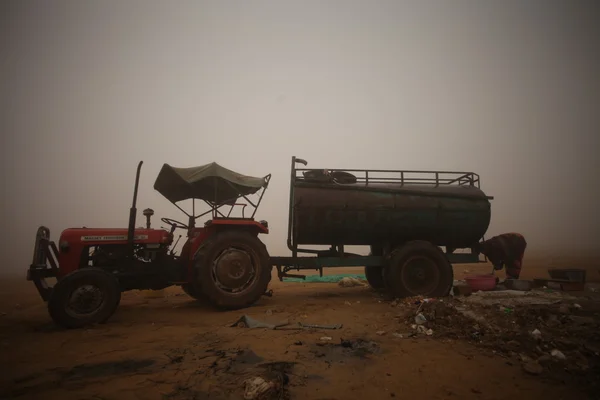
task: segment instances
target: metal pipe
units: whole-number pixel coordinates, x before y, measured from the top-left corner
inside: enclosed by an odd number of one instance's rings
[[[288,230],[287,245],[290,251],[294,251],[292,243],[292,234],[293,212],[293,196],[294,192],[293,190],[295,178],[295,167],[296,157],[292,156],[291,162],[290,185],[289,203]]]
[[[137,168],[134,190],[133,199],[132,205],[130,209],[129,221],[128,232],[128,256],[131,262],[133,260],[134,252],[134,234],[136,218],[137,209],[136,208],[137,198],[139,183],[140,174],[143,161],[140,161]]]

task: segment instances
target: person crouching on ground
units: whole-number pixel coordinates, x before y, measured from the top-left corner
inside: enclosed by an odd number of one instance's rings
[[[523,236],[518,233],[506,233],[491,238],[477,244],[475,250],[485,255],[493,265],[495,270],[500,270],[504,267],[506,271],[506,279],[519,279],[521,271],[523,259],[527,243]]]

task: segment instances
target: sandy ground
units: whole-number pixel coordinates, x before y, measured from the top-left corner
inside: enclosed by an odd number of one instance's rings
[[[274,277],[272,284],[274,297],[264,297],[253,307],[238,312],[219,312],[192,300],[176,288],[167,289],[165,298],[147,299],[138,292],[124,293],[120,308],[107,324],[84,330],[65,331],[55,327],[33,285],[22,278],[5,278],[1,280],[0,301],[0,361],[4,368],[0,381],[0,399],[243,399],[245,379],[264,374],[266,370],[283,370],[289,379],[287,396],[294,399],[457,399],[584,399],[578,387],[526,374],[519,365],[461,340],[438,339],[435,335],[402,340],[390,334],[378,335],[378,331],[394,332],[398,330],[395,310],[376,293],[367,287],[342,288],[334,284],[281,283]],[[248,329],[229,326],[244,314],[263,321],[278,322],[286,321],[319,324],[343,324],[342,329],[309,331]],[[340,339],[373,341],[377,345],[372,353],[351,351],[338,346],[318,346],[324,336],[332,337],[331,343],[340,343]],[[546,277],[547,266],[559,266],[547,260],[527,263],[522,277]],[[460,279],[464,274],[489,272],[489,266],[457,265],[454,278]],[[599,263],[587,260],[588,281],[600,281]],[[362,273],[362,268],[329,269],[326,273]],[[562,258],[563,266],[582,267]]]

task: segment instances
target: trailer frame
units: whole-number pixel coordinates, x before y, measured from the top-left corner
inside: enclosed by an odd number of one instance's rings
[[[324,268],[355,267],[377,267],[385,265],[393,248],[388,244],[383,246],[382,255],[360,255],[345,252],[344,245],[332,245],[329,250],[321,250],[310,248],[300,248],[294,234],[294,193],[296,181],[307,181],[302,174],[306,172],[320,170],[313,168],[306,168],[307,162],[303,159],[293,156],[291,162],[288,216],[287,247],[292,252],[292,256],[279,256],[271,257],[271,264],[276,267],[280,282],[284,277],[300,278],[304,279],[305,275],[289,274],[288,271],[317,270],[322,277]],[[480,189],[481,177],[473,172],[447,171],[356,169],[322,169],[324,175],[345,177],[349,172],[356,177],[354,183],[362,184],[366,187],[373,184],[390,183],[400,184],[410,194],[411,185],[428,185],[434,188],[445,185],[450,186],[472,186]],[[446,248],[444,253],[451,264],[463,264],[486,263],[488,258],[480,259],[481,254],[472,246],[467,253],[454,253],[459,249]],[[300,253],[314,255],[312,256],[299,256]],[[296,164],[302,164],[305,168],[298,168]],[[485,196],[491,201],[493,196]]]

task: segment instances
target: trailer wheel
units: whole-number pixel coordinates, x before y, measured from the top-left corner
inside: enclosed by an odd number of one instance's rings
[[[203,300],[206,298],[203,294],[198,284],[192,283],[189,283],[181,285],[182,290],[189,296],[195,299],[196,300]]]
[[[425,241],[411,241],[396,249],[392,252],[390,260],[383,274],[387,288],[391,291],[393,295],[400,298],[420,295],[434,297],[440,297],[448,295],[453,285],[453,269],[443,252],[437,246]]]
[[[376,290],[382,290],[386,289],[385,281],[383,274],[385,269],[381,266],[366,266],[365,269],[365,276],[367,281],[372,288]],[[375,255],[382,256],[382,251],[379,247],[371,246],[371,250],[368,256]]]
[[[385,284],[383,276],[383,267],[377,266],[369,266],[365,268],[365,276],[367,281],[372,288],[376,290],[380,290],[385,289]]]
[[[105,323],[115,312],[120,302],[121,292],[118,281],[113,275],[99,268],[87,267],[72,272],[59,280],[52,290],[48,305],[48,310],[51,317],[56,324],[64,328],[70,329],[79,328],[98,323]]]
[[[213,305],[219,308],[233,310],[247,307],[258,301],[266,291],[271,278],[271,270],[270,259],[267,249],[257,236],[249,232],[240,230],[225,230],[217,234],[202,245],[196,256],[196,274],[198,278],[201,291]]]

